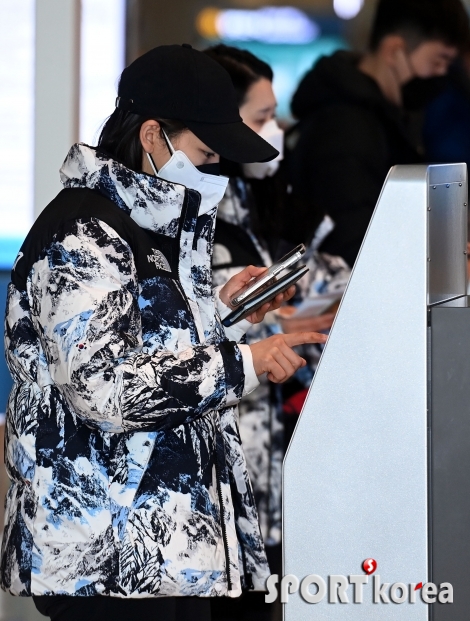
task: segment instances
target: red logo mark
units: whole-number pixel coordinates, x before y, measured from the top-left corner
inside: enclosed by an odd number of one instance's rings
[[[376,571],[377,567],[377,561],[372,558],[368,558],[363,562],[362,567],[366,574],[369,575],[373,574]]]
[[[421,589],[423,587],[423,583],[421,582],[417,584],[414,590],[416,591],[417,590]]]

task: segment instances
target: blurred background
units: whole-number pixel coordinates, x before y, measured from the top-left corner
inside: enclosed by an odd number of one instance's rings
[[[35,217],[60,189],[58,170],[71,144],[77,140],[94,145],[102,123],[113,110],[118,78],[123,68],[141,54],[158,45],[187,42],[200,49],[219,41],[250,50],[273,67],[275,92],[278,100],[278,117],[287,125],[292,122],[289,106],[292,95],[302,77],[321,56],[330,54],[339,49],[364,50],[376,0],[202,0],[33,0],[0,0],[0,233],[0,308],[4,308],[9,273],[19,248]],[[14,599],[2,593],[0,597],[0,621],[24,621],[41,618],[28,599]],[[4,412],[11,383],[2,352],[0,358],[0,413]],[[6,483],[3,471],[0,492],[4,493]]]
[[[92,144],[103,121],[113,110],[118,77],[123,68],[141,54],[158,45],[187,42],[200,49],[219,41],[248,49],[272,65],[275,74],[274,85],[279,104],[278,112],[280,119],[290,120],[289,101],[300,79],[320,56],[327,55],[340,48],[363,48],[375,2],[371,0],[307,0],[262,2],[257,0],[83,0],[0,0],[0,89],[0,269],[9,269],[34,216],[55,194],[59,187],[58,169],[70,145],[77,140]]]

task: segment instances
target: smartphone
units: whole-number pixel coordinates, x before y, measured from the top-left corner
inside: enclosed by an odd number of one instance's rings
[[[284,292],[304,276],[310,269],[305,266],[300,266],[297,268],[293,269],[284,276],[277,280],[257,294],[248,299],[223,319],[222,323],[225,327],[229,327],[237,323],[277,296],[279,294]]]
[[[246,301],[254,295],[259,293],[276,281],[276,277],[283,271],[294,265],[303,255],[306,249],[304,245],[300,244],[274,264],[265,272],[251,282],[245,287],[237,293],[231,301],[232,306],[237,307],[241,304]]]

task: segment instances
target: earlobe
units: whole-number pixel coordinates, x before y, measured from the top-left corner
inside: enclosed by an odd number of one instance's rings
[[[404,44],[397,45],[397,47],[395,53],[400,59],[406,58],[408,53],[406,45],[403,43]]]

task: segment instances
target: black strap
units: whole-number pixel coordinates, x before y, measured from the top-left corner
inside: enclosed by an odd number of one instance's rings
[[[63,190],[49,203],[36,220],[22,245],[11,274],[11,280],[18,290],[26,291],[26,281],[33,265],[48,246],[64,224],[74,220],[96,218],[105,222],[124,240],[129,244],[133,254],[139,278],[149,277],[160,271],[148,258],[155,249],[162,251],[171,268],[169,275],[177,272],[178,255],[174,248],[176,240],[144,230],[127,214],[111,200],[94,190],[86,188],[68,188]]]

